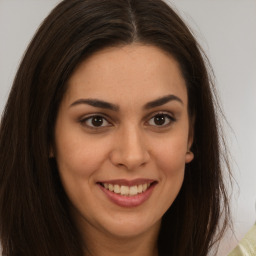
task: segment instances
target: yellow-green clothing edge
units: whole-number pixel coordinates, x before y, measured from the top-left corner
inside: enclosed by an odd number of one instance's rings
[[[237,246],[228,256],[256,256],[256,222],[255,224],[245,236],[240,242]]]

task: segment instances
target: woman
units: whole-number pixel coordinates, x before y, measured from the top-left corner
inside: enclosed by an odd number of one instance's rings
[[[63,0],[51,13],[42,24],[31,43],[18,70],[1,122],[0,139],[0,160],[1,164],[0,181],[0,235],[4,256],[23,255],[161,255],[207,255],[212,247],[221,237],[228,221],[229,207],[223,179],[221,158],[226,159],[222,152],[214,90],[204,62],[205,58],[190,31],[173,10],[160,0]]]

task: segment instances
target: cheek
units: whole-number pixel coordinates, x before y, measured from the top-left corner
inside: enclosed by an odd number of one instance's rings
[[[90,200],[90,197],[84,195],[90,195],[90,189],[94,187],[94,174],[99,170],[105,155],[105,151],[101,147],[91,143],[89,139],[84,140],[80,138],[81,139],[72,138],[71,134],[68,136],[62,136],[60,140],[56,140],[56,159],[61,180],[63,186],[70,200],[75,207],[79,209],[83,209],[84,204],[89,204]]]
[[[158,167],[166,176],[174,176],[179,175],[184,172],[186,156],[187,148],[187,144],[184,140],[177,138],[174,139],[170,138],[169,140],[167,139],[162,143],[160,143],[158,147],[155,148],[155,156]]]
[[[156,147],[155,156],[156,162],[159,173],[159,178],[161,186],[160,185],[161,195],[161,204],[159,207],[162,213],[166,212],[173,203],[177,196],[180,190],[183,183],[184,178],[185,166],[185,157],[187,149],[186,141],[180,140],[176,137],[174,139],[166,140],[158,145],[160,145],[157,149]]]
[[[71,175],[75,175],[83,177],[89,176],[98,169],[106,154],[106,153],[102,144],[98,144],[86,137],[87,136],[77,138],[75,134],[70,133],[65,136],[61,135],[59,140],[57,136],[56,145],[56,157],[60,173],[68,172],[70,176]]]

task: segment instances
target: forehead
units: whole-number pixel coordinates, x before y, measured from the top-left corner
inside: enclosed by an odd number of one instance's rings
[[[176,60],[169,54],[154,46],[133,44],[128,46],[106,48],[94,54],[80,64],[74,72],[68,82],[68,89],[65,97],[70,100],[74,100],[80,97],[106,98],[110,101],[120,103],[115,101],[128,101],[133,102],[136,100],[145,101],[149,101],[155,98],[170,94],[174,94],[182,98],[185,103],[187,102],[187,94],[186,85],[179,66]]]

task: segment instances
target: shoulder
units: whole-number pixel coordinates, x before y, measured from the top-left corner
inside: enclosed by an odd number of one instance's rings
[[[256,223],[249,231],[237,246],[228,256],[234,256],[251,255],[256,255]]]

